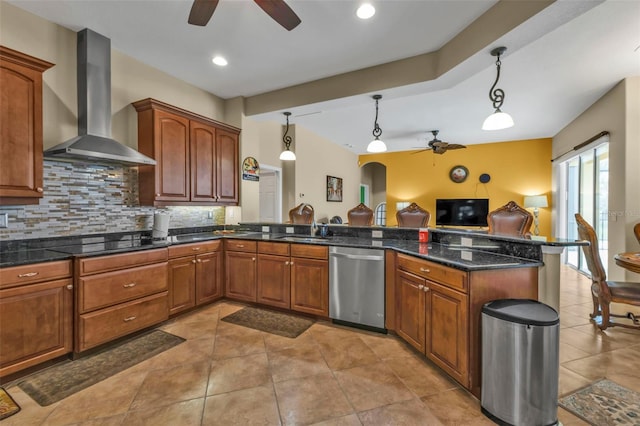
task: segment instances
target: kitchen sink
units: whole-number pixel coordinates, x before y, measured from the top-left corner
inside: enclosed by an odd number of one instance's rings
[[[275,239],[294,242],[319,242],[328,241],[331,239],[322,237],[306,236],[296,236],[293,235],[289,236],[282,236]]]

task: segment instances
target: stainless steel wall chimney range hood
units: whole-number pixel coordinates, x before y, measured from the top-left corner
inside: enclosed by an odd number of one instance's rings
[[[90,160],[100,163],[117,163],[127,165],[155,165],[156,161],[123,144],[111,139],[111,51],[109,39],[89,29],[78,31],[77,48],[78,124],[79,136],[44,151],[44,156],[48,158]]]

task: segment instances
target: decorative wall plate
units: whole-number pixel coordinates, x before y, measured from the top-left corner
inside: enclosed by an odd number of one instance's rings
[[[467,168],[461,165],[455,165],[450,171],[450,178],[453,182],[457,183],[461,183],[465,181],[467,178],[469,173]]]

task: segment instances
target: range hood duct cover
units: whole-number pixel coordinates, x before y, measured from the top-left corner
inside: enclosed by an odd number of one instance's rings
[[[155,165],[156,161],[123,144],[111,139],[111,48],[109,39],[89,29],[85,29],[78,32],[77,45],[78,136],[44,151],[44,156],[48,158],[90,160],[102,163],[106,162],[128,165]]]

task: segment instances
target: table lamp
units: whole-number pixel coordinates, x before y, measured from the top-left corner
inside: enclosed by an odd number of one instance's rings
[[[543,208],[548,207],[547,195],[538,195],[534,196],[524,196],[524,208],[533,208],[534,220],[534,235],[539,235],[539,218],[538,220],[539,212],[539,208]]]

